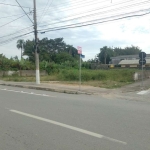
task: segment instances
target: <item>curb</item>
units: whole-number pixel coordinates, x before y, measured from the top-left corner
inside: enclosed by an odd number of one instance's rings
[[[89,93],[80,91],[68,90],[64,90],[52,88],[48,88],[35,86],[25,85],[14,84],[6,83],[0,83],[0,85],[8,86],[17,87],[24,88],[33,89],[47,91],[56,92],[60,93],[73,94],[81,94],[92,95],[95,93]]]

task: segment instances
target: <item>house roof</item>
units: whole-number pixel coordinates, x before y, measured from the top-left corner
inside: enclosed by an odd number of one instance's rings
[[[139,58],[139,55],[121,55],[119,56],[111,57],[111,59],[120,59],[133,58]],[[146,57],[150,57],[150,54],[146,54]]]
[[[137,60],[123,60],[118,63],[121,65],[138,65],[139,63],[139,59],[135,59]],[[150,64],[150,59],[146,59],[146,64]]]

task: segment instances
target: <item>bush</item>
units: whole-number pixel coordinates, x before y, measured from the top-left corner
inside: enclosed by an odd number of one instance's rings
[[[73,69],[71,70],[67,70],[65,69],[61,71],[59,75],[59,79],[62,80],[76,81],[79,80],[79,75],[78,70]]]

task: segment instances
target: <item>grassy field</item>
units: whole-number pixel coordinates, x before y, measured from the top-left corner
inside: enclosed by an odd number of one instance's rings
[[[134,69],[113,69],[111,70],[82,70],[82,84],[85,85],[89,85],[97,87],[113,88],[117,88],[134,82],[133,77],[133,75],[136,70]],[[41,82],[58,81],[61,83],[68,84],[78,84],[79,76],[79,72],[77,69],[73,69],[67,70],[68,69],[64,69],[56,73],[54,73],[50,75],[46,76],[41,76]],[[35,82],[35,77],[26,77],[13,76],[9,77],[1,77],[1,80],[7,81],[24,82]]]

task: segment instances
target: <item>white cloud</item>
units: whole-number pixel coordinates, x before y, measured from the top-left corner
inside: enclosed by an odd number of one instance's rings
[[[143,50],[148,53],[150,48],[149,36],[150,30],[150,22],[149,15],[146,16],[127,19],[117,21],[85,27],[73,29],[69,29],[60,31],[51,32],[43,34],[44,35],[39,34],[40,39],[45,37],[52,38],[64,37],[65,42],[74,46],[74,47],[81,46],[83,47],[83,51],[86,56],[86,60],[92,58],[94,58],[97,53],[99,53],[99,49],[105,45],[117,47],[117,46],[122,47],[133,45],[138,46]],[[131,2],[124,0],[113,0],[112,5],[109,0],[101,4],[99,0],[94,1],[95,5],[92,5],[91,0],[87,0],[87,4],[83,1],[77,0],[78,1],[59,0],[57,1],[53,0],[51,7],[45,7],[47,1],[37,0],[38,19],[39,21],[43,13],[43,9],[46,8],[46,12],[41,25],[47,24],[52,22],[51,19],[54,22],[61,20],[68,16],[71,16],[67,19],[72,19],[74,14],[79,14],[74,17],[78,17],[82,15],[87,15],[91,13],[96,13],[100,12],[98,16],[92,16],[88,18],[83,17],[83,18],[76,20],[70,21],[66,24],[70,24],[83,21],[86,21],[90,19],[94,19],[102,18],[106,16],[112,16],[114,12],[111,10],[116,8],[121,12],[119,13],[126,12],[130,12],[134,10],[139,10],[143,9],[148,8],[149,4],[138,7],[132,7],[132,9],[127,9],[119,10],[119,8],[130,4],[130,5],[135,3],[144,2],[144,0],[133,1]],[[13,22],[7,26],[0,28],[1,36],[7,35],[17,31],[21,29],[32,25],[28,18],[26,16],[21,19],[17,20]],[[9,57],[17,55],[20,56],[20,51],[16,47],[17,40],[0,47],[0,53],[2,53]],[[0,5],[0,18],[5,16],[9,16],[19,14],[23,14],[23,11],[18,7],[12,7]],[[18,0],[23,6],[28,6],[33,8],[33,2],[28,0],[24,1]],[[16,18],[20,16],[13,16],[15,17],[5,19],[1,19],[0,26]],[[108,3],[110,7],[103,9],[96,9],[101,8],[107,5],[108,7]],[[0,42],[9,38],[7,37],[5,38],[0,38]],[[14,4],[15,3],[10,1],[6,0],[5,3],[10,3]],[[115,4],[121,2],[122,2],[122,5],[115,6]],[[29,32],[33,29],[30,30],[26,29],[23,33]],[[104,15],[102,12],[110,9],[106,15],[106,11]],[[64,23],[60,24],[56,24],[56,26],[65,25]],[[54,25],[44,27],[42,28],[54,27]],[[26,38],[33,39],[33,35]],[[92,9],[96,11],[90,12],[87,12]],[[24,9],[28,12],[30,9]],[[87,11],[85,14],[82,13]],[[89,4],[89,6],[85,5]],[[33,18],[32,16],[29,17]]]

